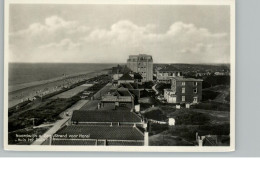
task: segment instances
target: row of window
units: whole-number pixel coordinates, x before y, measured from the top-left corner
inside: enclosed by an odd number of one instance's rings
[[[197,97],[193,97],[193,102],[196,102],[197,104],[198,100],[198,97],[196,96]],[[182,102],[185,102],[185,96],[182,96]]]
[[[197,88],[193,89],[193,92],[196,93],[197,93]],[[185,88],[182,88],[182,93],[185,93]]]
[[[193,82],[193,85],[196,86],[198,85],[198,82]],[[185,86],[185,82],[182,82],[182,86]]]

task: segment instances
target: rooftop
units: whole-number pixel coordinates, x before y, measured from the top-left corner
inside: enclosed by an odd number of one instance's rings
[[[88,146],[92,145],[92,146],[96,145],[100,145],[104,146],[106,144],[108,146],[142,146],[144,145],[144,141],[138,140],[139,141],[125,140],[102,140],[86,139],[56,139],[52,141],[52,145],[84,145]]]
[[[73,113],[71,120],[71,121],[86,122],[124,122],[137,123],[142,121],[142,119],[136,114],[132,112],[126,111],[114,111],[108,110],[100,111],[102,110],[97,111],[93,110],[75,110]]]
[[[178,77],[174,77],[171,79],[175,79],[177,81],[188,81],[195,82],[196,81],[201,82],[204,80],[200,79],[190,78]]]
[[[132,126],[98,126],[78,125],[69,125],[71,126],[66,126],[61,129],[55,134],[53,136],[54,139],[72,139],[68,136],[73,135],[81,135],[86,137],[79,137],[74,139],[96,139],[117,140],[144,140],[144,136],[142,132],[137,128]],[[59,136],[63,136],[62,138]]]
[[[131,83],[121,83],[119,87],[119,88],[132,89],[133,89],[133,85],[132,87]]]
[[[131,71],[127,66],[121,66],[119,65],[115,67],[112,67],[112,74],[118,74],[116,73],[120,74],[127,73]]]
[[[131,61],[137,61],[135,62],[140,61],[147,61],[152,62],[153,60],[151,55],[144,54],[141,54],[137,55],[129,55],[129,59],[127,60],[128,62]]]
[[[137,89],[138,88],[138,84],[136,83],[121,83],[120,86],[121,87],[129,89]]]
[[[128,74],[130,73],[126,73],[120,78],[118,79],[121,80],[133,80],[135,79]]]
[[[106,95],[102,97],[102,102],[132,102],[132,97],[130,96],[114,96]]]
[[[123,88],[119,88],[117,91],[120,96],[132,96],[128,89]]]

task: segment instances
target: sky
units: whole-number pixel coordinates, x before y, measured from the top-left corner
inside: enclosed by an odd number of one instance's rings
[[[136,54],[147,54],[152,55],[155,63],[230,63],[230,11],[229,6],[209,6],[205,5],[201,6],[165,5],[62,5],[58,4],[54,5],[40,4],[34,5],[30,4],[11,4],[9,11],[9,62],[43,62],[84,63],[125,63],[129,55]]]

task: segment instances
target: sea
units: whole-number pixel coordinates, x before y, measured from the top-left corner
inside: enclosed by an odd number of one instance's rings
[[[64,76],[68,76],[76,74],[89,73],[102,70],[109,69],[112,67],[116,66],[118,64],[111,64],[113,63],[108,64],[78,63],[9,63],[9,76],[8,80],[9,86],[16,86],[16,85],[29,83],[43,81],[58,78]]]

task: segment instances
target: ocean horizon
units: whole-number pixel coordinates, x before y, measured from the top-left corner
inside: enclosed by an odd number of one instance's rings
[[[61,77],[63,76],[67,76],[85,73],[89,73],[103,70],[108,69],[118,64],[113,63],[105,64],[95,63],[9,63],[9,76],[8,80],[9,86],[14,86],[22,84],[30,83],[38,81],[43,81]]]

